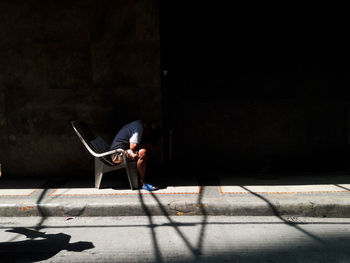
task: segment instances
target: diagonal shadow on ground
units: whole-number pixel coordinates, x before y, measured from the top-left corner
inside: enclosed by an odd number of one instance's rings
[[[322,239],[308,232],[300,227],[300,226],[289,221],[280,214],[278,210],[268,199],[261,195],[250,190],[246,187],[241,185],[240,187],[241,187],[255,196],[267,203],[268,205],[271,209],[274,215],[284,222],[286,224],[292,227],[306,235],[310,237],[316,241],[326,246],[328,246],[332,245]]]
[[[193,256],[195,262],[199,262],[202,252],[204,239],[205,237],[205,231],[207,224],[207,215],[205,211],[204,207],[201,203],[203,191],[203,187],[202,190],[198,198],[197,205],[201,210],[202,216],[200,224],[200,229],[198,239],[195,245],[191,244],[191,242],[186,237],[179,227],[187,224],[182,223],[178,223],[171,218],[167,210],[160,201],[156,195],[151,192],[151,195],[158,205],[160,210],[163,212],[163,216],[170,222],[166,224],[162,224],[162,226],[171,226],[182,240]],[[155,230],[156,227],[159,227],[159,225],[153,224],[152,215],[151,211],[147,207],[143,199],[142,193],[139,196],[140,202],[146,214],[149,219],[149,223],[148,227],[150,227],[153,244],[154,253],[155,253],[156,262],[163,262],[162,257]]]

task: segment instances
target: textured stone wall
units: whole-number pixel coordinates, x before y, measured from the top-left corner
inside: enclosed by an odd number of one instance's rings
[[[86,121],[94,132],[110,142],[113,136],[124,122],[139,118],[149,121],[161,122],[160,59],[158,6],[156,1],[148,0],[79,0],[41,1],[27,0],[7,1],[0,1],[0,163],[2,163],[3,175],[77,175],[93,171],[93,160],[79,142],[70,125],[71,120],[80,119]]]

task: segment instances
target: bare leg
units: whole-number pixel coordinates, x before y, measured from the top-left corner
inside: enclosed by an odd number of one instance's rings
[[[146,184],[146,179],[145,181],[146,174],[145,176],[146,171],[147,159],[147,153],[146,149],[140,149],[138,153],[137,168],[140,176],[141,184],[144,185]]]

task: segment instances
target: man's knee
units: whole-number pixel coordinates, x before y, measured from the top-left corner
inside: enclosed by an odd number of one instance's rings
[[[147,150],[143,148],[144,149],[140,149],[138,153],[139,153],[139,159],[144,160],[147,156]]]

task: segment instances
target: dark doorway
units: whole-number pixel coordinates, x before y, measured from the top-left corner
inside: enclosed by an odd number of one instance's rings
[[[165,1],[160,4],[160,16],[161,56],[166,132],[166,152],[171,164],[187,164],[191,168],[204,170],[217,169],[232,171],[258,172],[289,171],[342,171],[347,169],[348,121],[348,110],[349,92],[347,88],[349,75],[348,64],[348,32],[301,32],[274,30],[264,27],[243,27],[236,22],[240,19],[231,17],[224,7],[213,6],[201,7],[181,6]],[[255,17],[254,24],[258,24],[259,18]]]

